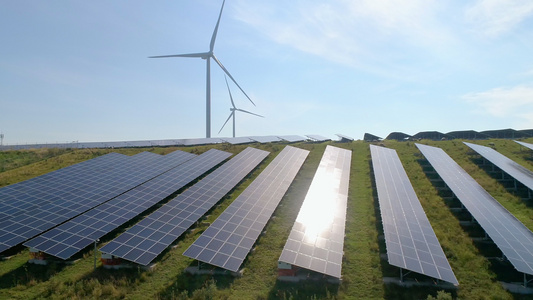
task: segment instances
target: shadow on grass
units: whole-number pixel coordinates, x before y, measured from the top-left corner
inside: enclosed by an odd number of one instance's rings
[[[475,164],[484,171],[488,175],[495,180],[511,194],[525,200],[524,203],[529,207],[533,207],[533,202],[527,200],[531,200],[531,195],[528,188],[523,184],[515,179],[495,165],[488,161],[482,158],[478,155],[473,155],[470,157],[470,161]]]
[[[57,273],[61,271],[65,266],[64,264],[59,264],[52,262],[47,265],[38,265],[26,262],[19,267],[1,276],[0,277],[0,289],[6,289],[15,287],[21,285],[30,285],[34,283],[46,281],[48,280]]]
[[[304,281],[296,283],[276,281],[276,283],[270,291],[267,299],[336,299],[339,288],[339,284],[335,284],[319,281]]]
[[[523,274],[515,270],[511,263],[505,259],[502,252],[499,248],[486,234],[483,228],[475,221],[473,217],[466,208],[461,210],[455,209],[453,203],[460,202],[446,184],[441,180],[430,180],[433,185],[438,191],[439,195],[444,198],[453,195],[454,201],[445,201],[455,217],[461,222],[462,221],[461,227],[473,240],[473,242],[479,254],[484,257],[489,261],[489,270],[494,273],[497,281],[521,283]],[[427,160],[419,160],[428,178],[434,177],[435,172]],[[518,295],[512,295],[518,299],[525,299]],[[475,162],[477,160],[471,159]]]
[[[191,296],[193,299],[200,298],[211,298],[215,295],[217,291],[228,290],[235,279],[232,275],[216,275],[208,274],[194,275],[186,272],[182,272],[176,276],[175,281],[158,295],[160,299],[186,299]],[[197,267],[198,265],[197,261],[193,261],[188,267]],[[204,268],[212,268],[207,266]]]

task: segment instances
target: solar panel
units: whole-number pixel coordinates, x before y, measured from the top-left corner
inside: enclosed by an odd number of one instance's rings
[[[330,141],[331,139],[325,137],[320,135],[306,135],[307,137],[316,142],[319,142]]]
[[[392,265],[452,283],[457,286],[458,282],[454,274],[414,190],[395,150],[376,146],[370,145],[372,161],[387,251],[388,262]]]
[[[247,137],[235,137],[231,138],[222,138],[223,141],[234,145],[241,144],[246,144],[255,142],[251,139]]]
[[[425,145],[417,144],[416,145],[442,179],[485,231],[515,268],[520,272],[533,275],[533,233],[518,220],[487,192],[454,161],[442,149]]]
[[[223,143],[223,140],[222,140],[218,138],[199,138],[195,139],[178,139],[177,141],[181,144],[185,146],[192,146],[199,145],[212,144]]]
[[[248,138],[252,139],[254,141],[261,143],[266,143],[277,142],[281,141],[281,139],[275,136],[252,136]]]
[[[67,259],[106,234],[117,228],[191,182],[229,157],[230,153],[212,149],[201,155],[186,161],[182,164],[109,201],[86,212],[67,222],[44,233],[23,244],[38,250],[62,259]]]
[[[197,221],[232,189],[268,155],[268,152],[252,148],[247,148],[236,156],[190,188],[132,227],[127,231],[100,249],[103,252],[144,265],[148,264],[152,261],[165,249]]]
[[[310,151],[299,149],[294,147],[286,146],[278,155],[265,169],[204,232],[184,253],[184,255],[231,271],[237,271],[257,239],[298,172]]]
[[[475,151],[480,155],[486,159],[506,173],[524,185],[531,190],[533,190],[533,172],[529,170],[489,147],[464,142],[465,146],[466,145]]]
[[[103,175],[106,173],[116,172],[117,167],[132,159],[128,156],[116,153],[110,153],[105,155],[57,170],[28,180],[4,187],[0,189],[0,221],[2,221],[25,212],[29,212],[39,207],[56,199],[67,198],[75,196],[71,194],[75,187],[78,190],[93,184],[103,183]]]
[[[354,138],[341,134],[336,134],[341,140],[342,141],[354,141]]]
[[[514,141],[517,143],[532,150],[533,150],[533,144],[523,142],[519,141]]]
[[[351,162],[351,151],[327,145],[324,153],[292,229],[280,257],[279,261],[311,270],[337,278],[341,278],[341,272],[345,231],[346,210]]]
[[[131,157],[118,167],[103,173],[99,172],[96,180],[97,184],[89,183],[82,186],[78,185],[68,186],[62,190],[58,191],[60,195],[67,195],[70,197],[62,197],[54,199],[40,206],[37,211],[23,213],[0,222],[0,253],[66,221],[125,192],[146,181],[181,163],[183,159],[179,156],[191,157],[190,153],[183,152],[178,155],[163,156],[142,154]],[[76,174],[72,174],[74,178],[68,178],[68,180],[82,179]],[[52,184],[47,188],[54,189],[54,185]]]
[[[306,138],[296,135],[286,135],[284,136],[277,136],[281,139],[291,143],[296,142],[302,142],[307,140]]]

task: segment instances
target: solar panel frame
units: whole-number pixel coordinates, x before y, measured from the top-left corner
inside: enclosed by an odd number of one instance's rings
[[[233,158],[187,190],[132,227],[123,234],[100,249],[103,253],[107,253],[143,265],[149,265],[160,253],[177,239],[206,213],[240,182],[269,154],[269,152],[248,147]],[[157,249],[151,248],[156,243],[164,245]],[[153,225],[159,220],[165,225]],[[128,251],[123,251],[128,247],[132,248]],[[158,232],[157,238],[152,237]],[[133,239],[138,236],[141,239]]]
[[[249,138],[256,142],[263,143],[267,143],[278,142],[282,140],[278,137],[274,136],[251,136],[247,138]]]
[[[221,138],[223,141],[229,143],[233,145],[244,144],[253,143],[254,141],[248,137],[234,137],[232,138]]]
[[[533,172],[519,164],[493,149],[489,147],[463,142],[466,145],[490,162],[512,177],[516,180],[521,183],[529,189],[533,191]]]
[[[345,140],[354,141],[354,138],[341,134],[337,133],[336,135],[342,140],[344,139]]]
[[[345,231],[346,211],[352,151],[328,145],[324,153],[309,189],[278,261],[280,261],[341,279],[342,260]]]
[[[307,137],[316,142],[322,142],[328,141],[332,140],[328,138],[323,136],[314,134],[309,134],[311,135],[306,135]]]
[[[96,240],[127,222],[205,173],[229,157],[232,153],[212,149],[198,156],[191,154],[183,157],[177,166],[123,194],[100,205],[55,228],[28,241],[24,245],[62,259],[67,259],[91,244]],[[47,241],[53,241],[52,245]]]
[[[418,198],[395,150],[377,146],[370,145],[372,163],[373,167],[386,245],[388,261],[392,265],[452,283],[458,286],[458,282]]]
[[[181,144],[185,146],[194,146],[198,145],[215,144],[221,143],[225,142],[222,139],[218,138],[198,138],[194,139],[178,139],[177,141]]]
[[[68,220],[129,190],[158,175],[174,166],[169,159],[176,160],[180,157],[141,154],[132,156],[112,172],[99,173],[98,180],[98,185],[87,185],[84,190],[74,188],[69,191],[69,197],[60,198],[50,201],[39,207],[38,212],[33,212],[24,213],[0,222],[0,253]],[[73,175],[70,181],[79,178]],[[92,191],[89,195],[86,191]]]
[[[283,136],[276,136],[279,138],[285,141],[293,143],[294,142],[302,142],[307,140],[308,139],[298,135],[285,135]]]
[[[420,144],[416,144],[417,148],[419,149],[446,184],[452,191],[505,256],[509,260],[516,270],[523,273],[533,275],[533,233],[515,217],[485,190],[463,169],[449,156],[445,153],[442,149]]]
[[[235,272],[238,270],[284,195],[307,157],[309,151],[289,146],[286,146],[268,166],[261,173],[228,207],[184,253],[185,256]]]
[[[516,141],[515,139],[515,142],[525,147],[531,149],[529,150],[533,150],[533,144],[528,143],[520,141]]]
[[[111,153],[57,170],[42,175],[28,180],[0,188],[0,222],[17,215],[28,212],[54,200],[60,198],[73,196],[71,191],[75,187],[82,188],[92,184],[99,184],[98,180],[102,181],[105,175],[102,173],[111,173],[122,164],[132,159],[128,156],[116,153]]]

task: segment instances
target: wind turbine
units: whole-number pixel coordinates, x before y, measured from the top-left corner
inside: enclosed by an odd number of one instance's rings
[[[181,54],[174,55],[154,56],[148,58],[156,58],[179,57],[186,57],[201,58],[206,60],[206,137],[209,138],[211,137],[211,98],[210,75],[210,59],[212,58],[219,66],[230,78],[255,107],[255,104],[246,93],[239,85],[229,72],[217,58],[214,54],[214,47],[218,29],[224,6],[226,0],[224,0],[221,8],[215,28],[211,38],[210,47],[208,52]]]
[[[225,79],[232,106],[230,109],[231,112],[229,116],[218,133],[220,133],[229,120],[229,119],[233,117],[233,137],[235,137],[235,112],[238,111],[265,118],[264,117],[264,116],[259,115],[242,109],[236,108],[236,107],[232,98],[232,95],[229,86],[226,76],[225,75]]]

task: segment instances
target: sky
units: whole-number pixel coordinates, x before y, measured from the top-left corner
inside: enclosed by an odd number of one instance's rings
[[[226,0],[213,52],[257,106],[253,106],[231,81],[230,87],[236,107],[265,116],[261,118],[242,113],[236,115],[236,136],[296,135],[317,134],[334,139],[337,132],[360,140],[366,132],[382,137],[397,131],[413,135],[421,131],[491,130],[508,128],[533,129],[533,2],[529,0],[388,0],[296,0],[290,1]],[[144,1],[136,0],[48,1],[3,1],[0,13],[0,131],[5,135],[4,144],[83,142],[205,138],[205,88],[206,61],[199,58],[172,58],[150,59],[149,56],[207,52],[222,2],[218,0]],[[222,71],[213,61],[211,65],[212,105],[212,137],[227,137],[233,134],[231,121],[218,133],[230,113],[231,104]]]

